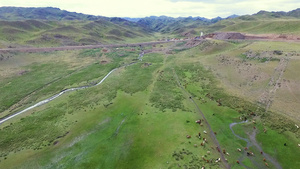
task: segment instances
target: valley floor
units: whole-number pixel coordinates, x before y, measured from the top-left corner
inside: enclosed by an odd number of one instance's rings
[[[203,168],[297,168],[300,164],[298,159],[299,155],[300,132],[296,125],[300,122],[298,110],[299,80],[297,74],[299,55],[299,42],[280,42],[201,40],[203,41],[171,42],[160,44],[156,43],[120,46],[107,46],[97,49],[83,49],[63,51],[36,51],[32,53],[13,51],[2,51],[0,65],[0,116],[3,118],[67,89],[80,86],[94,86],[88,88],[66,93],[48,103],[26,112],[0,125],[0,168]],[[116,68],[101,85],[95,86],[109,72]],[[144,56],[137,59],[143,50]]]

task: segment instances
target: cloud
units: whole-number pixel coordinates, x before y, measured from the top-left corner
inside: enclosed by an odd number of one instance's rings
[[[111,17],[117,16],[118,17],[133,17],[158,16],[163,15],[175,17],[184,16],[198,16],[212,18],[219,16],[224,17],[234,14],[242,15],[255,13],[261,10],[274,11],[289,11],[300,7],[300,0],[272,0],[272,3],[268,0],[142,0],[90,0],[20,0],[0,0],[0,6],[34,7],[57,7],[69,11],[95,15],[99,15]]]

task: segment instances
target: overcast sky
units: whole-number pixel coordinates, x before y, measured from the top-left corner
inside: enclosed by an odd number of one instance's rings
[[[111,17],[134,17],[157,16],[165,15],[175,17],[184,16],[182,17],[193,16],[199,16],[209,18],[213,18],[218,16],[225,17],[234,14],[243,15],[256,13],[261,10],[272,11],[290,11],[300,7],[300,0],[0,0],[0,6],[32,7],[58,7],[58,8],[74,12]]]

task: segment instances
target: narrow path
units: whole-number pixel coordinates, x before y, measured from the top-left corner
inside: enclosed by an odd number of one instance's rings
[[[72,50],[87,49],[106,48],[126,47],[128,47],[144,46],[148,45],[161,44],[165,43],[176,42],[189,41],[187,40],[176,40],[172,41],[157,41],[138,43],[119,44],[100,45],[94,45],[76,46],[70,46],[52,47],[46,47],[42,48],[34,47],[14,48],[6,48],[0,49],[0,52],[13,52],[11,51],[18,52],[48,52],[55,51]]]
[[[195,106],[198,111],[202,116],[202,117],[204,120],[204,121],[209,129],[209,132],[212,139],[214,143],[218,148],[219,150],[222,150],[220,145],[210,125],[205,117],[203,113],[200,109],[196,102],[195,102],[193,98],[184,88],[181,84],[179,80],[178,76],[173,68],[173,72],[177,82],[179,86],[189,98],[190,100]],[[223,153],[220,151],[221,161],[225,167],[229,169],[231,168],[229,164],[226,161]]]
[[[281,84],[282,78],[283,75],[286,69],[289,62],[289,57],[284,57],[286,58],[282,58],[275,69],[268,84],[265,88],[264,92],[259,96],[258,102],[264,107],[266,112],[268,111],[272,103],[277,90],[278,89],[280,84]]]

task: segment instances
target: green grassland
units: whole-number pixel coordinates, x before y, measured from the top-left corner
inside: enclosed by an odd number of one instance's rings
[[[158,39],[143,28],[136,25],[129,25],[134,23],[116,22],[111,22],[104,19],[100,19],[95,21],[82,21],[78,20],[70,21],[58,21],[36,20],[14,21],[0,21],[0,36],[3,42],[2,45],[8,47],[26,46],[49,47],[55,46],[78,45],[89,45],[98,44],[119,43],[138,42],[154,40]]]
[[[232,86],[244,82],[245,74],[234,73],[234,63],[238,62],[242,65],[251,64],[263,69],[263,73],[269,75],[247,90],[255,91],[263,87],[279,60],[268,61],[248,58],[243,55],[251,49],[260,53],[262,58],[269,58],[269,53],[262,54],[262,49],[275,50],[282,50],[286,53],[291,52],[286,49],[297,50],[298,44],[269,44],[265,42],[239,42],[205,41],[198,46],[187,49],[184,43],[164,45],[164,48],[177,47],[170,55],[160,52],[145,54],[144,59],[135,64],[121,68],[112,73],[101,85],[68,93],[47,104],[29,111],[1,125],[0,134],[0,168],[183,168],[223,168],[225,162],[214,162],[220,155],[210,135],[203,132],[209,130],[208,126],[195,124],[195,120],[202,119],[201,115],[189,97],[193,98],[204,114],[220,144],[222,153],[223,149],[231,155],[225,155],[231,168],[245,168],[241,164],[237,164],[236,160],[251,168],[266,168],[263,157],[255,146],[248,147],[256,156],[243,156],[245,151],[239,153],[236,149],[246,147],[247,143],[234,136],[229,127],[232,122],[241,122],[240,118],[248,117],[249,123],[237,125],[233,128],[238,135],[249,139],[249,135],[254,131],[253,126],[257,127],[257,141],[266,153],[277,159],[283,168],[298,168],[299,151],[295,151],[299,142],[299,131],[294,128],[294,121],[279,114],[275,109],[267,112],[256,104],[254,94],[252,100],[243,96],[241,88],[234,90]],[[13,54],[9,59],[21,60],[25,56],[29,61],[18,68],[13,63],[9,74],[2,69],[1,74],[5,78],[0,81],[1,85],[0,92],[7,93],[5,97],[1,96],[1,109],[5,110],[19,102],[25,103],[13,110],[24,108],[64,89],[72,87],[93,84],[98,81],[114,68],[136,61],[139,53],[138,47],[135,52],[129,48],[110,49],[107,53],[100,49],[27,54]],[[15,75],[21,70],[29,70],[25,75]],[[179,85],[174,74],[177,74],[183,90]],[[21,86],[23,90],[10,94]],[[208,140],[202,147],[203,136]],[[37,63],[37,56],[45,59]],[[267,161],[271,168],[275,168],[271,162]],[[248,115],[252,112],[256,112],[257,116]],[[107,60],[106,64],[100,64],[102,60]],[[256,124],[252,124],[251,120],[256,120]],[[29,97],[21,102],[25,96]],[[198,138],[199,131],[202,138]],[[285,142],[289,146],[282,146]],[[186,135],[192,136],[189,140]],[[265,134],[263,128],[268,130]],[[240,70],[244,72],[249,70]]]
[[[204,25],[199,25],[198,27],[194,28],[187,29],[186,32],[197,32],[198,37],[201,31],[202,32],[207,33],[220,32],[238,32],[252,34],[273,34],[296,35],[300,35],[300,20],[297,18],[262,18],[264,17],[254,19],[252,20],[246,20],[242,17],[238,17],[238,18],[222,20],[214,24]]]

